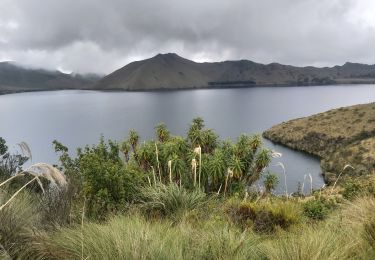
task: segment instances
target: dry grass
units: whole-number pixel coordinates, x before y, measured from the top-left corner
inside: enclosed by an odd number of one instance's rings
[[[351,165],[356,169],[351,171],[351,174],[365,174],[374,173],[375,169],[375,102],[369,104],[359,105],[343,108],[335,109],[322,113],[303,118],[293,120],[274,126],[263,134],[265,137],[275,142],[281,143],[294,149],[305,151],[323,158],[322,163],[323,169],[327,172],[331,172],[338,174],[347,163]]]

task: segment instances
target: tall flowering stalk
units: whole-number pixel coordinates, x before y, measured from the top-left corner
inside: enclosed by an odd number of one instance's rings
[[[172,160],[169,160],[168,162],[169,176],[170,183],[172,184]]]
[[[158,171],[160,182],[162,181],[161,178],[161,172],[160,167],[159,156],[157,144],[155,141],[155,150],[157,162]]]
[[[285,192],[286,198],[288,198],[289,194],[288,195],[287,183],[287,179],[285,167],[283,163],[282,162],[278,162],[276,165],[276,166],[280,166],[282,168],[284,176],[284,178]]]
[[[194,181],[194,187],[196,187],[197,167],[197,163],[195,158],[193,158],[191,163]]]
[[[66,186],[67,182],[64,174],[54,167],[48,164],[42,163],[38,163],[29,167],[28,169],[9,178],[0,184],[0,187],[12,180],[18,177],[25,176],[27,173],[35,177],[29,181],[13,194],[10,199],[0,206],[0,211],[5,207],[24,189],[30,184],[35,181],[37,181],[44,194],[44,189],[42,184],[40,180],[40,177],[44,178],[50,181],[50,186],[56,186],[59,188]]]
[[[194,149],[194,153],[199,155],[199,169],[198,184],[199,189],[201,186],[201,171],[202,167],[201,158],[201,147],[199,146]]]
[[[348,168],[350,168],[354,170],[355,168],[352,166],[348,164],[347,165],[346,164],[340,173],[335,181],[333,186],[332,187],[330,195],[332,194],[335,187],[339,179],[344,171]]]
[[[227,174],[225,182],[224,193],[224,197],[226,194],[228,182],[228,179],[233,177],[233,169],[232,171],[229,167],[227,170]]]

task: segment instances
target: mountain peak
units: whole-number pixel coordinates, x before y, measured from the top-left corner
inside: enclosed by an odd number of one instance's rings
[[[175,53],[168,53],[162,54],[164,53],[160,53],[158,54],[152,58],[161,59],[169,59],[167,60],[176,59],[182,59],[182,57],[181,57]]]

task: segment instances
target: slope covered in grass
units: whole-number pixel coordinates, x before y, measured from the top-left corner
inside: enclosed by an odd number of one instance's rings
[[[352,165],[355,169],[347,169],[348,172],[361,175],[375,173],[375,103],[366,104],[330,110],[326,112],[281,123],[264,132],[263,136],[270,140],[287,146],[295,149],[307,152],[322,158],[321,164],[326,176],[328,182],[332,174],[329,173],[339,174],[346,164]]]

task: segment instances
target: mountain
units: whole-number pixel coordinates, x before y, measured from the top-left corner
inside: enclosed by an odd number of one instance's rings
[[[306,67],[299,67],[274,63],[265,65],[246,60],[217,62],[209,63],[198,63],[181,57],[173,53],[159,54],[149,59],[133,62],[108,75],[96,83],[94,89],[110,90],[114,89],[131,90],[181,89],[188,88],[233,87],[259,86],[262,85],[317,85],[359,83],[375,83],[375,65],[369,65],[354,63],[346,63],[342,66],[327,67],[319,68],[310,66]]]
[[[29,91],[68,89],[120,90],[128,90],[132,91],[143,90],[201,88],[217,88],[285,85],[289,86],[300,85],[356,84],[375,83],[375,65],[369,65],[354,63],[346,63],[341,66],[319,68],[310,66],[306,67],[299,67],[274,63],[266,65],[246,60],[198,63],[181,57],[173,53],[159,54],[149,59],[133,62],[102,78],[97,75],[66,74],[59,71],[51,71],[39,69],[28,69],[11,62],[0,62],[0,94]]]
[[[9,93],[29,91],[45,90],[68,89],[81,89],[90,88],[100,77],[93,75],[66,74],[59,71],[50,71],[39,69],[30,69],[19,66],[11,62],[0,62],[0,94]]]

